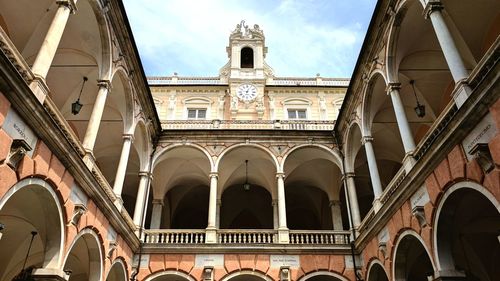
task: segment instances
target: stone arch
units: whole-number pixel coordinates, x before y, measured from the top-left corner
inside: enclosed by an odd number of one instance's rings
[[[309,273],[303,276],[296,281],[307,281],[305,280],[314,281],[348,281],[349,279],[337,273],[328,271],[318,271],[310,273]]]
[[[122,258],[116,258],[111,265],[111,266],[106,278],[106,281],[124,281],[128,280],[127,268],[126,267],[125,263]]]
[[[381,261],[377,259],[373,259],[369,264],[367,271],[366,280],[369,281],[389,281],[388,276],[385,270],[385,268]]]
[[[163,158],[168,151],[179,147],[186,146],[192,147],[202,152],[207,158],[210,164],[211,172],[217,171],[216,170],[216,165],[219,163],[214,163],[212,157],[207,149],[202,146],[198,144],[192,143],[177,143],[179,144],[175,144],[164,147],[162,147],[160,143],[160,146],[159,144],[160,150],[155,153],[152,160],[151,165],[153,171],[156,166],[159,163],[163,160]]]
[[[229,147],[222,151],[218,157],[215,163],[214,170],[212,171],[217,172],[219,167],[220,163],[226,154],[234,149],[246,146],[249,147],[254,147],[263,151],[269,155],[273,161],[278,173],[283,171],[279,170],[280,166],[279,162],[277,158],[272,152],[272,151],[265,147],[258,144],[246,143],[239,143],[241,144],[236,144]]]
[[[434,252],[437,268],[440,272],[454,273],[458,276],[465,274],[467,278],[486,280],[493,280],[495,276],[499,276],[500,270],[491,263],[487,265],[488,261],[500,259],[500,247],[497,240],[498,230],[496,226],[500,225],[500,204],[493,194],[481,185],[470,181],[457,182],[447,189],[439,200],[435,213],[433,225],[433,238]]]
[[[354,164],[355,158],[358,152],[362,145],[361,142],[362,135],[361,126],[357,120],[353,120],[349,125],[344,138],[345,139],[344,154],[345,159],[344,162],[344,168],[345,172],[354,172]],[[356,134],[356,128],[358,132],[359,130],[359,134]],[[353,138],[357,137],[357,139]]]
[[[257,271],[245,270],[240,270],[242,271],[238,271],[227,274],[227,275],[220,279],[220,281],[241,281],[245,280],[254,281],[273,281],[273,279],[261,272]]]
[[[137,112],[134,108],[135,105],[133,97],[133,87],[129,78],[128,70],[120,66],[121,67],[114,68],[109,81],[115,82],[113,81],[119,81],[123,87],[123,91],[125,107],[123,119],[123,132],[126,133],[128,129],[133,127],[137,124],[134,121],[134,112]],[[115,95],[114,94],[113,86],[112,84],[111,92],[111,96]],[[119,80],[115,80],[116,77]]]
[[[0,247],[3,253],[11,253],[7,255],[0,255],[0,279],[9,280],[20,273],[29,245],[32,236],[30,231],[36,231],[30,253],[26,262],[26,267],[59,268],[62,260],[63,247],[65,239],[64,225],[65,217],[59,195],[46,181],[36,178],[22,180],[9,189],[0,200],[0,221],[4,226],[2,239],[0,241]]]
[[[413,280],[426,280],[427,276],[433,276],[435,267],[429,251],[423,239],[413,230],[403,230],[398,236],[396,242],[395,240],[392,256],[392,279],[396,281]]]
[[[111,76],[112,70],[112,47],[111,32],[110,25],[105,15],[104,9],[99,1],[89,1],[89,3],[93,9],[96,19],[97,23],[98,21],[99,34],[101,38],[102,60],[99,71],[99,76],[102,79],[106,79]]]
[[[95,231],[90,228],[85,228],[77,234],[68,249],[63,268],[64,271],[71,271],[70,277],[68,281],[100,281],[103,274],[104,265],[103,262],[103,258],[102,239]]]
[[[364,136],[372,136],[372,122],[375,116],[371,116],[377,112],[373,112],[373,92],[375,85],[379,81],[378,77],[381,77],[383,82],[387,85],[387,80],[384,73],[381,70],[377,69],[373,71],[369,74],[368,82],[363,89],[362,99],[361,126],[361,131]]]
[[[185,281],[196,281],[196,279],[191,276],[190,275],[180,271],[170,270],[166,270],[164,271],[158,272],[151,275],[145,278],[144,281],[176,281],[180,280],[177,278],[180,278]]]
[[[303,144],[293,147],[284,154],[279,167],[279,170],[283,171],[284,169],[284,165],[288,156],[294,152],[294,151],[308,147],[315,147],[324,150],[328,153],[332,155],[335,162],[334,162],[339,168],[339,169],[343,170],[343,166],[342,159],[340,152],[337,148],[332,149],[324,145],[318,144]]]

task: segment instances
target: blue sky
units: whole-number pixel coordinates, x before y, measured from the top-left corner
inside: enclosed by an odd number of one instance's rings
[[[318,72],[324,77],[350,77],[352,72],[374,8],[377,0],[204,0],[123,0],[145,70],[146,75],[159,75],[168,76],[176,72],[181,76],[217,76],[221,67],[228,61],[226,50],[230,33],[241,20],[245,20],[250,27],[257,23],[264,32],[268,49],[266,61],[274,70],[275,76],[314,77]]]

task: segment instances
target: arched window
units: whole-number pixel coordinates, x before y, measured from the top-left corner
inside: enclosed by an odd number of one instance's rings
[[[249,47],[244,47],[246,48],[242,48],[241,53],[241,68],[254,68],[254,54],[253,49]]]

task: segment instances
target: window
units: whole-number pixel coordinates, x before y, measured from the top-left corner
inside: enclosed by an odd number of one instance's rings
[[[188,113],[187,118],[190,119],[206,119],[206,117],[207,109],[188,109]]]
[[[246,47],[241,50],[241,68],[253,68],[254,66],[254,54],[253,49],[249,47]]]
[[[306,109],[288,109],[288,119],[306,119],[307,117],[306,113]]]

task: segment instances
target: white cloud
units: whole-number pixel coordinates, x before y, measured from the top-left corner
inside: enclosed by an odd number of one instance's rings
[[[287,0],[276,2],[263,0],[252,3],[241,1],[150,0],[146,1],[126,0],[125,4],[139,50],[147,74],[170,75],[175,71],[181,75],[214,76],[218,74],[218,70],[227,62],[227,55],[225,50],[231,30],[244,18],[249,25],[258,24],[264,31],[269,52],[266,60],[278,76],[313,76],[318,72],[325,76],[347,77],[351,74],[370,14],[366,16],[365,24],[356,20],[348,21],[349,15],[342,14],[334,15],[332,11],[323,11],[322,7],[330,2]]]

